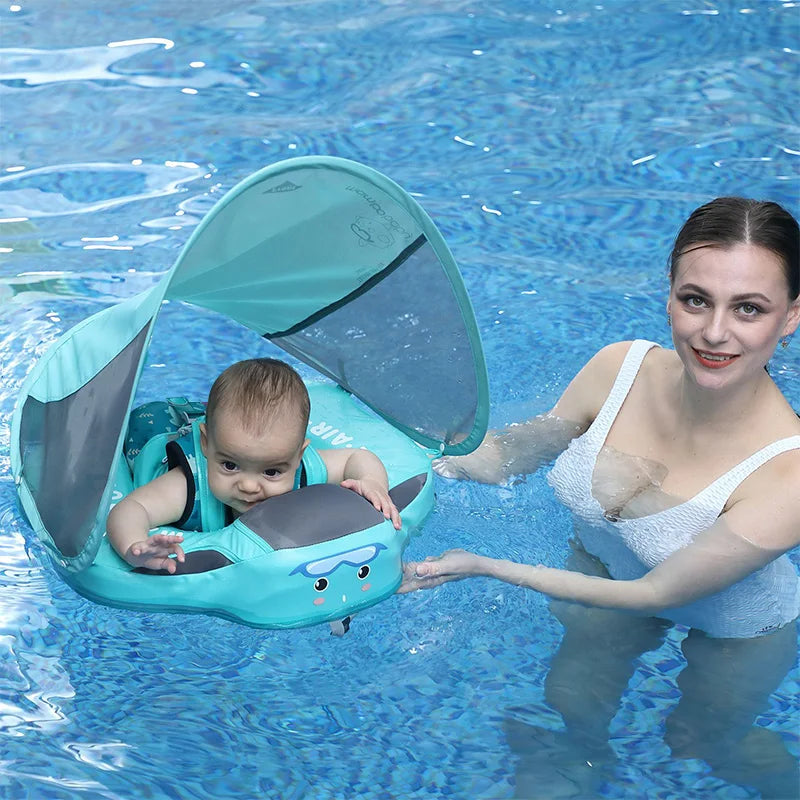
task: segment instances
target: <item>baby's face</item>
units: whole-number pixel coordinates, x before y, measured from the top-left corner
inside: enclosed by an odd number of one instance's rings
[[[201,446],[208,463],[208,477],[209,489],[216,498],[233,509],[235,516],[239,516],[257,503],[269,498],[289,492],[293,489],[295,475],[308,442],[298,421],[279,418],[263,426],[255,433],[241,425],[235,413],[221,408],[217,413],[212,427],[201,425]]]

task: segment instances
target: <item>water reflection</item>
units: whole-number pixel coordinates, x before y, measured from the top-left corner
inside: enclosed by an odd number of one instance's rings
[[[0,212],[4,217],[29,219],[95,212],[134,202],[176,193],[185,189],[186,185],[205,176],[206,170],[195,164],[172,162],[164,164],[137,164],[89,163],[78,164],[56,164],[0,177]]]

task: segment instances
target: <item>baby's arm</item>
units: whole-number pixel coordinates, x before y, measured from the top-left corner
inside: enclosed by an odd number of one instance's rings
[[[388,519],[392,521],[394,528],[399,530],[401,526],[400,514],[389,494],[387,472],[380,459],[371,451],[363,449],[329,449],[318,451],[328,470],[328,483],[336,483],[361,495]]]
[[[184,510],[187,498],[186,479],[180,469],[173,469],[130,493],[113,508],[108,517],[106,526],[109,539],[116,552],[132,566],[166,570],[171,573],[177,570],[173,559],[169,557],[173,553],[181,563],[185,556],[179,542],[183,541],[183,535],[159,534],[149,537],[149,531],[156,527],[174,522],[180,518]]]

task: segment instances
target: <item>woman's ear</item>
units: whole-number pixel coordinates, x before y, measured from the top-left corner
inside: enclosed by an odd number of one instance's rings
[[[788,336],[794,333],[800,324],[800,296],[791,304],[789,311],[788,319],[783,331],[782,336]]]

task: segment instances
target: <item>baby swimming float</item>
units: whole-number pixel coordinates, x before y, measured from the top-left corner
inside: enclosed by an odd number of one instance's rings
[[[430,453],[378,417],[358,407],[349,394],[334,384],[312,383],[308,385],[312,415],[307,433],[313,448],[366,447],[379,455],[387,466],[391,494],[403,517],[403,528],[398,532],[370,503],[352,491],[316,480],[311,469],[308,485],[263,502],[226,526],[212,503],[203,504],[203,532],[183,531],[186,558],[173,575],[131,566],[121,559],[104,537],[92,566],[70,577],[72,585],[85,596],[118,606],[155,610],[201,610],[260,627],[294,627],[310,623],[342,619],[394,593],[399,583],[401,554],[411,535],[418,531],[433,506]],[[121,454],[111,504],[151,477],[150,464],[143,464],[144,475],[135,481],[128,460]],[[163,456],[165,434],[154,436],[132,463],[137,467],[150,449]],[[195,408],[200,404],[171,402],[171,411]],[[192,413],[188,413],[185,437],[192,438]],[[180,532],[167,526],[152,532]],[[152,403],[143,406],[145,414],[151,414]]]
[[[12,468],[22,509],[64,580],[84,596],[101,603],[138,610],[207,613],[260,628],[290,628],[343,619],[392,595],[402,581],[401,556],[411,536],[419,531],[433,506],[432,456],[471,452],[484,437],[488,413],[488,388],[482,350],[472,309],[454,260],[436,227],[412,197],[383,175],[363,165],[332,157],[306,157],[280,162],[260,170],[230,190],[204,217],[171,269],[154,288],[101,311],[67,331],[39,360],[23,386],[12,421]],[[131,409],[142,404],[135,394],[159,309],[165,300],[209,308],[251,329],[320,373],[319,381],[307,381],[312,406],[308,435],[314,448],[365,447],[378,455],[388,470],[390,493],[404,520],[399,532],[359,494],[335,485],[316,482],[262,502],[227,525],[219,518],[207,520],[201,531],[183,531],[186,560],[173,575],[132,567],[114,552],[104,532],[109,508],[134,488],[134,477],[124,451]],[[184,414],[187,426],[203,407],[197,403],[171,401],[170,412]]]

